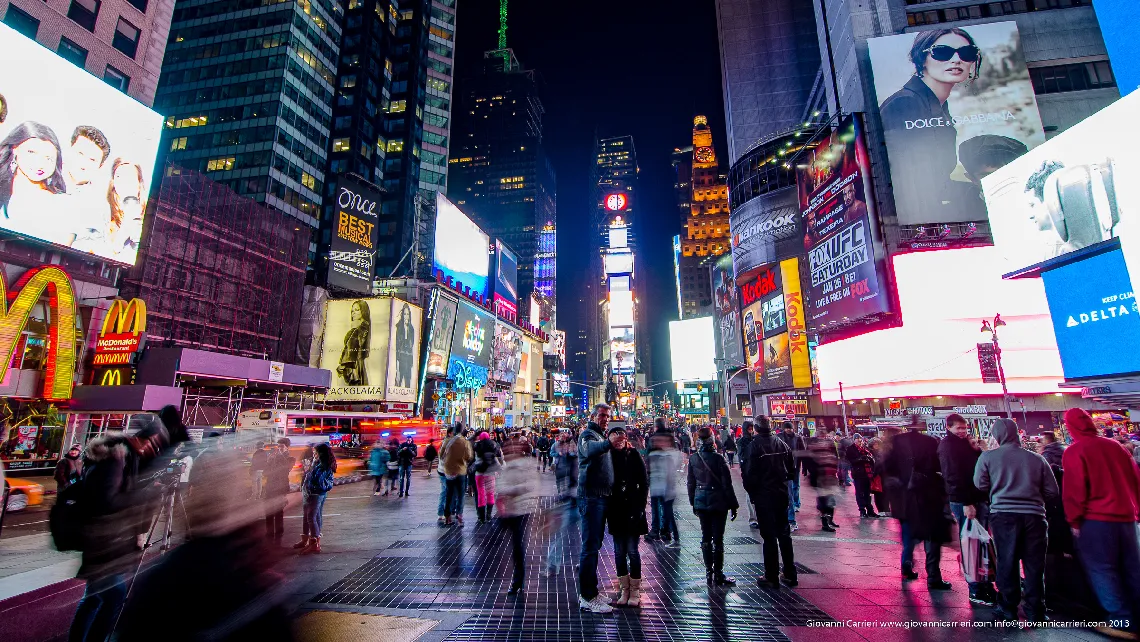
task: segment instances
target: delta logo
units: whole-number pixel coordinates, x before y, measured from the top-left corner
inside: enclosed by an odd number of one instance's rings
[[[1066,323],[1066,327],[1071,328],[1090,323],[1094,323],[1102,321],[1109,321],[1129,315],[1137,311],[1137,303],[1133,302],[1131,307],[1123,304],[1097,310],[1092,310],[1074,315],[1069,315]]]
[[[464,348],[477,354],[481,353],[485,344],[484,339],[485,335],[485,331],[478,320],[468,320],[465,325],[464,334],[462,342]]]

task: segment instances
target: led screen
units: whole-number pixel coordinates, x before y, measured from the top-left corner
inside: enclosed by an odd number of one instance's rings
[[[1043,285],[1036,279],[1002,280],[1000,251],[993,246],[906,254],[893,256],[903,326],[820,345],[816,349],[821,395],[825,401],[838,401],[840,381],[847,399],[949,395],[1002,395],[999,383],[982,384],[976,344],[990,339],[990,335],[979,331],[983,319],[992,320],[996,312],[1009,324],[999,329],[1004,369],[1010,393],[1038,394],[1058,392],[1063,375]]]
[[[624,251],[620,252],[607,252],[604,258],[605,264],[605,270],[607,274],[631,274],[634,270],[634,256],[632,252]]]
[[[611,327],[609,331],[611,369],[613,374],[632,374],[636,371],[635,354],[635,339],[633,327]]]
[[[512,316],[517,313],[517,302],[518,298],[517,285],[518,261],[516,254],[500,240],[496,240],[496,270],[494,292],[494,303],[496,310],[501,314],[506,313]]]
[[[1111,63],[1110,72],[1108,61],[1087,64],[1093,65],[1098,81],[1102,76],[1106,79],[1114,77],[1121,95],[1128,95],[1140,86],[1140,39],[1135,38],[1135,26],[1140,23],[1140,3],[1123,0],[1099,2],[1093,6]]]
[[[380,202],[380,191],[349,176],[342,175],[337,178],[333,225],[330,231],[330,244],[328,260],[327,282],[329,286],[366,294],[372,292],[373,270],[378,234],[376,209]]]
[[[7,112],[0,125],[0,228],[31,238],[125,264],[135,264],[163,122],[159,114],[6,25],[0,23],[0,112]]]
[[[1068,379],[1126,374],[1140,372],[1140,315],[1121,251],[1113,250],[1042,274],[1055,334],[1065,375]]]
[[[738,367],[743,364],[743,353],[741,349],[741,338],[739,302],[733,268],[731,254],[726,254],[718,259],[713,271],[713,290],[715,318],[716,318],[719,355],[726,360],[727,366]]]
[[[492,347],[492,360],[491,377],[500,382],[513,383],[518,375],[520,367],[522,340],[522,334],[504,323],[496,323],[494,341]]]
[[[891,171],[898,221],[903,225],[987,220],[986,204],[980,197],[980,178],[1046,141],[1016,22],[960,26],[954,30],[933,29],[867,40]]]
[[[679,321],[671,321],[669,325],[670,333],[670,349],[673,381],[710,381],[717,378],[717,368],[715,362],[715,343],[713,318],[709,316],[692,318]]]
[[[483,297],[488,295],[490,272],[490,262],[488,252],[490,239],[472,220],[441,194],[437,193],[437,217],[435,234],[434,267],[436,271],[442,271],[445,277],[451,277],[458,284]]]
[[[610,291],[609,316],[609,324],[611,327],[616,326],[634,326],[633,293],[627,290],[625,291]]]

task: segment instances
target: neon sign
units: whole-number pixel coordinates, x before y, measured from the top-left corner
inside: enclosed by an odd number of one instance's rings
[[[479,389],[487,385],[489,370],[483,366],[452,358],[449,363],[447,377],[455,382],[454,388],[459,391]]]
[[[71,397],[76,361],[76,303],[72,284],[66,272],[57,266],[42,266],[26,271],[15,285],[17,292],[8,292],[3,276],[0,275],[0,378],[7,374],[15,346],[25,328],[34,307],[46,290],[48,294],[49,318],[47,365],[44,383],[44,398],[50,400],[65,400]]]
[[[477,318],[466,321],[462,343],[464,348],[475,353],[481,353],[483,349],[485,332]]]

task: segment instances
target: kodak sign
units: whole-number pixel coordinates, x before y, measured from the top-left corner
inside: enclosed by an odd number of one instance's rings
[[[797,388],[810,388],[812,384],[805,320],[806,317],[799,276],[798,258],[790,258],[780,263],[789,340],[793,386]]]
[[[104,318],[101,330],[97,339],[93,361],[94,366],[128,365],[140,348],[145,337],[147,312],[145,302],[138,298],[128,301],[117,299],[113,301]]]
[[[43,266],[26,271],[10,293],[0,272],[0,358],[0,378],[6,375],[16,346],[26,326],[35,305],[46,292],[48,296],[49,320],[44,396],[48,400],[65,400],[71,397],[76,366],[76,303],[73,286],[67,273],[57,266]]]

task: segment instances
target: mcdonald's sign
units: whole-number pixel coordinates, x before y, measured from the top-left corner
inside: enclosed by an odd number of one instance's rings
[[[135,375],[135,368],[107,368],[99,371],[93,379],[99,386],[113,386],[130,385],[134,383]]]
[[[129,364],[135,354],[140,348],[145,337],[147,312],[145,302],[138,298],[128,301],[115,299],[106,314],[96,344],[93,366]]]
[[[57,266],[43,266],[26,271],[17,282],[13,291],[9,292],[2,273],[0,273],[0,378],[6,376],[15,347],[36,304],[46,291],[48,295],[49,315],[46,368],[44,387],[44,398],[50,400],[65,400],[71,398],[76,362],[76,303],[73,286],[67,273]]]

